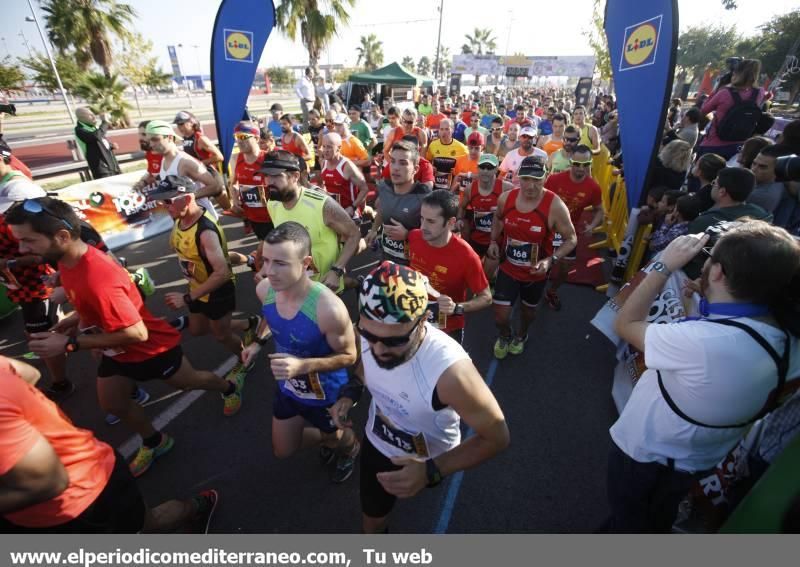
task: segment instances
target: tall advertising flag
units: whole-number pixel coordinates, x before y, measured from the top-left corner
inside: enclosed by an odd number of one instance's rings
[[[211,77],[213,92],[213,103],[219,144],[226,163],[230,157],[233,147],[233,132],[236,125],[242,118],[260,58],[267,40],[275,24],[275,8],[272,0],[223,0],[217,14],[214,26],[211,47]]]
[[[619,112],[620,135],[623,146],[624,172],[629,209],[638,207],[644,199],[649,166],[657,153],[662,135],[673,81],[678,35],[678,15],[677,0],[606,0],[605,27]]]

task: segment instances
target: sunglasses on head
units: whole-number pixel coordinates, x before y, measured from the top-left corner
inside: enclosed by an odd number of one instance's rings
[[[584,167],[589,167],[592,165],[592,161],[582,161],[570,160],[570,164],[573,166]]]
[[[170,198],[160,199],[161,202],[169,206],[173,204],[186,197],[188,195],[182,195]]]
[[[491,171],[496,169],[496,166],[493,165],[489,163],[479,164],[478,168],[481,170]]]
[[[235,140],[239,141],[254,138],[255,136],[249,134],[239,133],[235,133],[234,136]]]
[[[40,214],[45,213],[55,218],[60,221],[70,230],[74,229],[73,225],[66,220],[50,210],[49,207],[38,201],[33,199],[28,199],[23,202],[23,211],[34,214]]]
[[[419,319],[417,322],[408,333],[404,335],[385,337],[379,337],[365,330],[358,325],[356,327],[359,333],[365,340],[371,344],[381,343],[388,348],[400,347],[406,345],[410,340],[412,335],[418,327],[420,322],[424,319]]]

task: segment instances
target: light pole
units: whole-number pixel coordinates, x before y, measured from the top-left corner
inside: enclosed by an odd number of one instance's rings
[[[440,63],[441,51],[441,34],[443,14],[443,6],[444,0],[441,0],[439,10],[440,15],[439,18],[439,22],[437,42],[436,56],[434,72],[434,76],[437,80],[439,77],[439,67]]]
[[[28,2],[33,18],[26,17],[26,21],[33,21],[36,25],[38,31],[42,40],[44,47],[52,68],[61,94],[71,120],[73,124],[76,124],[76,119],[68,99],[54,60],[47,41],[38,20],[31,0],[28,0]]]

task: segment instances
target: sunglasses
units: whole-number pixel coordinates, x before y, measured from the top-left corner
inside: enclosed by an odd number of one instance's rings
[[[173,204],[186,197],[188,195],[180,195],[182,196],[178,196],[171,198],[160,199],[160,201],[168,206],[170,206]]]
[[[565,137],[563,138],[564,142],[575,143],[579,141],[579,138],[573,138]]]
[[[482,164],[477,167],[481,170],[490,171],[497,169],[495,168],[497,167],[491,164]]]
[[[256,137],[254,136],[249,134],[245,134],[238,133],[234,134],[234,139],[238,141],[240,141],[250,139]]]
[[[410,121],[404,120],[403,123],[407,125],[413,125],[414,123],[413,119],[412,121]]]
[[[502,127],[498,127],[496,128],[491,128],[491,131],[496,132],[502,131],[503,128]]]
[[[398,336],[383,337],[379,337],[363,329],[359,326],[356,327],[359,333],[365,340],[371,344],[381,343],[389,348],[400,347],[406,345],[410,340],[412,335],[419,326],[420,322],[424,319],[419,319],[418,321],[407,334]]]
[[[73,225],[66,220],[55,213],[42,203],[33,199],[28,199],[23,202],[23,210],[28,213],[37,214],[45,213],[55,218],[60,221],[70,230],[74,230]]]
[[[592,161],[582,161],[570,160],[570,164],[573,166],[582,167],[589,167],[592,165]]]

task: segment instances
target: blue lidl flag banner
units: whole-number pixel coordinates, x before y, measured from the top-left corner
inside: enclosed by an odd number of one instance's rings
[[[242,119],[261,55],[267,40],[275,24],[275,8],[272,0],[223,0],[216,17],[211,44],[211,77],[213,92],[213,103],[219,144],[226,163],[230,157],[233,147],[233,130],[237,123]]]
[[[664,127],[674,73],[678,33],[678,15],[677,0],[607,0],[605,16],[605,27],[619,112],[620,136],[623,148],[625,178],[629,210],[638,207],[644,200],[649,167],[658,150]]]

